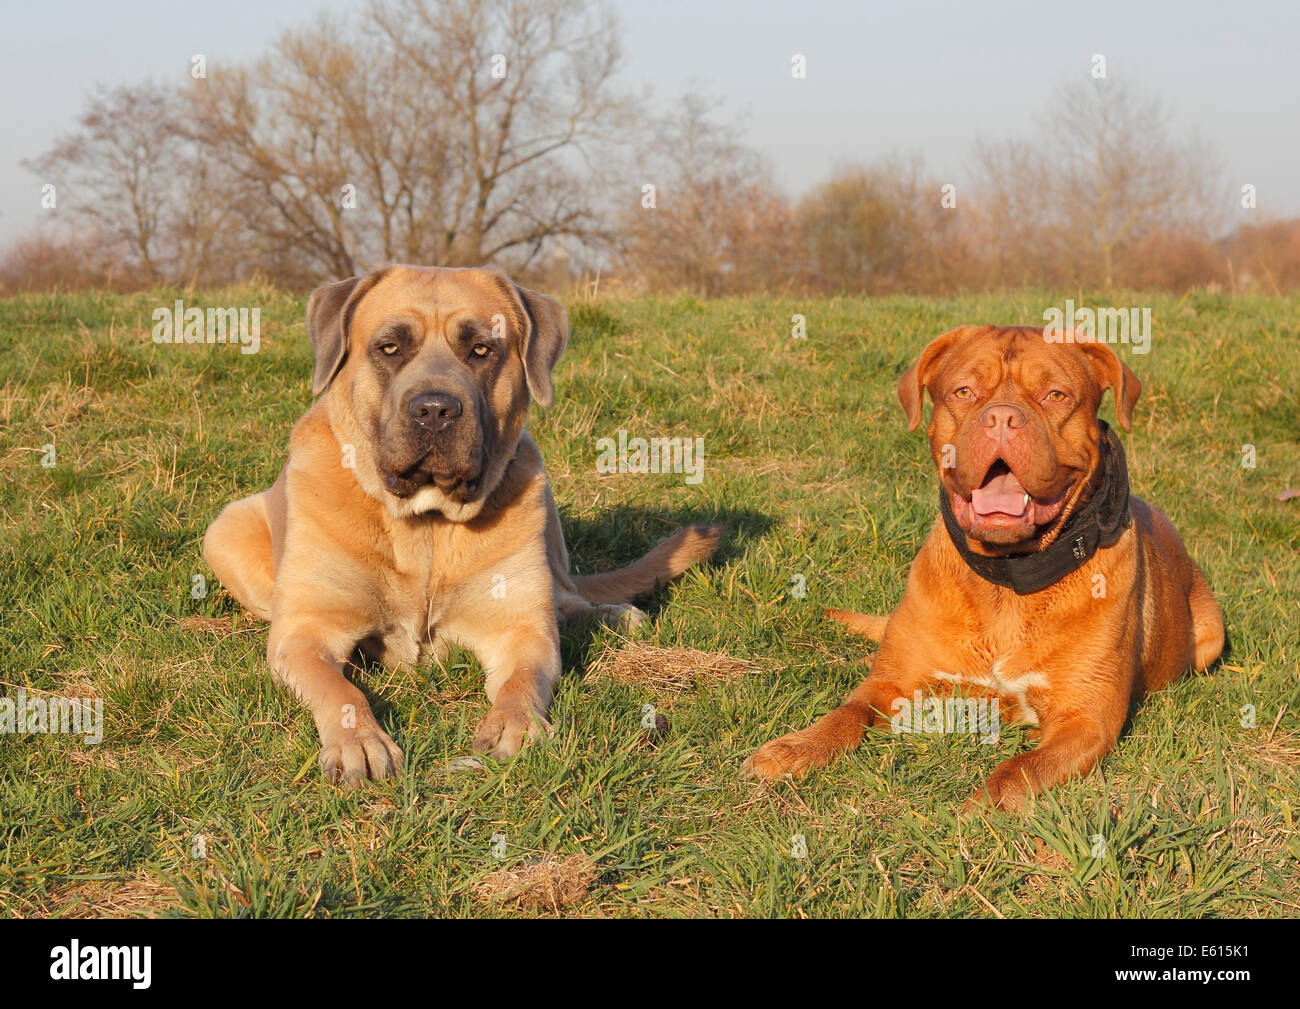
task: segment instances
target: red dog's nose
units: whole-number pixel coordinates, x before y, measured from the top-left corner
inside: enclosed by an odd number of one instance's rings
[[[979,423],[990,437],[999,438],[1010,436],[1025,426],[1026,420],[1024,413],[1014,405],[1002,403],[995,403],[986,407],[980,414]]]

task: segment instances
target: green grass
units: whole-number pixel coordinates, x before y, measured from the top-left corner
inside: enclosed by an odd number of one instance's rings
[[[382,722],[408,756],[400,782],[346,794],[318,780],[312,719],[267,674],[264,626],[246,620],[223,591],[191,598],[203,529],[228,499],[268,486],[281,466],[291,425],[309,402],[310,357],[299,299],[263,288],[191,296],[192,304],[262,306],[262,352],[152,344],[149,314],[177,294],[24,296],[0,301],[0,687],[105,698],[105,740],[97,746],[67,736],[0,735],[0,915],[83,913],[334,916],[519,914],[473,897],[486,875],[548,853],[589,855],[599,871],[587,897],[563,914],[656,916],[1294,916],[1299,908],[1300,501],[1278,502],[1276,492],[1300,485],[1300,299],[1073,292],[936,299],[728,300],[658,299],[572,303],[573,339],[557,371],[557,406],[532,417],[580,570],[626,562],[686,519],[725,519],[733,527],[716,563],[660,593],[636,641],[717,651],[760,663],[759,673],[667,697],[583,673],[619,639],[589,625],[564,628],[565,675],[552,710],[556,738],[508,762],[452,773],[486,707],[478,664],[465,653],[417,670],[379,671],[366,680]],[[1134,489],[1171,515],[1221,603],[1234,649],[1221,668],[1150,698],[1098,772],[1058,788],[1026,815],[956,816],[964,799],[1001,760],[1032,743],[1013,729],[995,747],[956,737],[883,738],[797,784],[761,786],[738,778],[739,763],[754,747],[827,711],[866,674],[870,649],[820,616],[824,604],[880,612],[898,601],[907,566],[934,518],[934,478],[922,434],[908,435],[894,393],[896,378],[928,338],[960,322],[1036,323],[1068,294],[1079,303],[1153,306],[1153,352],[1128,359],[1145,383],[1133,433],[1125,438]],[[669,476],[596,476],[596,439],[622,428],[635,434],[704,436],[706,479],[696,487]],[[641,707],[652,703],[671,723],[657,747],[642,740]],[[808,339],[790,339],[792,314],[807,316]],[[1242,468],[1242,445],[1256,445],[1257,467]],[[491,856],[493,834],[506,835],[505,858]],[[1256,728],[1241,727],[1245,704],[1257,709]],[[807,857],[791,856],[794,834],[806,838]],[[58,452],[53,470],[40,465],[45,444]],[[794,575],[807,578],[805,599],[791,592]]]

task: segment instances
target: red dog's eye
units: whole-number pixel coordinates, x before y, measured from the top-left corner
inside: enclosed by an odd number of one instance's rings
[[[970,399],[975,395],[969,387],[962,386],[952,392],[954,396],[960,399]]]
[[[1053,402],[1058,402],[1062,401],[1066,398],[1066,394],[1059,390],[1052,390],[1047,393],[1046,399]]]

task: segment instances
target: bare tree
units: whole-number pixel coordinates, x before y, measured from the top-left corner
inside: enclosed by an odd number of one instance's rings
[[[387,52],[372,40],[354,38],[341,24],[323,17],[310,27],[285,33],[267,56],[248,67],[214,70],[209,81],[197,83],[190,96],[194,131],[211,163],[228,165],[233,175],[231,200],[249,233],[257,237],[257,254],[274,273],[304,280],[315,274],[350,275],[368,262],[419,254],[421,217],[441,145],[434,112],[419,112],[407,83]]]
[[[869,165],[843,169],[805,195],[798,208],[800,226],[815,285],[828,290],[882,293],[906,290],[949,290],[963,285],[962,246],[956,235],[957,213],[943,207],[941,183],[925,177],[920,160],[890,157]]]
[[[797,227],[788,199],[774,187],[766,162],[743,142],[743,129],[720,121],[721,105],[703,98],[699,88],[693,88],[679,100],[675,111],[646,130],[634,185],[623,184],[619,220],[623,236],[622,263],[648,288],[688,290],[706,296],[748,291],[763,287],[788,286],[797,273]]]
[[[240,242],[230,232],[229,185],[222,165],[204,159],[188,127],[184,104],[177,93],[152,84],[102,89],[91,97],[78,122],[79,130],[60,138],[50,150],[25,166],[56,187],[63,237],[47,236],[55,247],[71,250],[83,245],[76,236],[94,233],[110,266],[85,264],[89,273],[130,285],[137,279],[147,284],[230,280],[239,273],[234,253]]]
[[[1173,137],[1170,114],[1160,102],[1109,79],[1061,88],[1039,120],[1037,138],[980,146],[985,194],[1006,230],[1031,246],[1040,263],[1050,256],[1062,275],[1050,279],[1095,282],[1111,288],[1134,252],[1160,231],[1204,234],[1223,221],[1215,207],[1226,206],[1219,192],[1218,166],[1199,140]]]
[[[163,243],[164,223],[176,213],[179,196],[176,182],[182,173],[184,139],[178,128],[175,103],[170,94],[158,86],[147,84],[98,90],[78,120],[78,130],[59,139],[50,150],[24,166],[56,186],[57,207],[120,242],[124,252],[154,284],[164,279],[169,265]]]
[[[419,261],[461,266],[500,260],[523,266],[559,235],[588,240],[605,237],[579,163],[582,156],[615,134],[626,107],[612,92],[612,77],[619,59],[616,25],[597,8],[568,0],[395,0],[373,4],[359,32],[327,18],[281,36],[270,55],[250,66],[217,73],[192,93],[195,130],[213,162],[231,166],[237,177],[238,208],[270,272],[297,280],[320,274],[347,275],[378,261]]]
[[[394,51],[395,62],[415,68],[422,101],[440,110],[449,181],[438,207],[437,259],[478,264],[509,254],[516,263],[532,260],[550,238],[607,239],[583,179],[583,167],[627,126],[629,102],[615,90],[614,78],[622,60],[616,20],[605,8],[578,0],[373,0],[368,17]]]

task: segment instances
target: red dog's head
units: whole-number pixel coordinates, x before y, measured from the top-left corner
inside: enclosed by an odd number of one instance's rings
[[[1090,494],[1101,457],[1097,412],[1104,390],[1114,389],[1118,423],[1127,432],[1141,387],[1136,375],[1103,343],[1046,342],[1042,329],[1026,327],[963,327],[936,337],[899,380],[898,393],[912,431],[920,425],[925,390],[934,404],[928,435],[943,487],[959,525],[983,552],[997,554],[1043,547],[1053,540],[1062,523]]]

